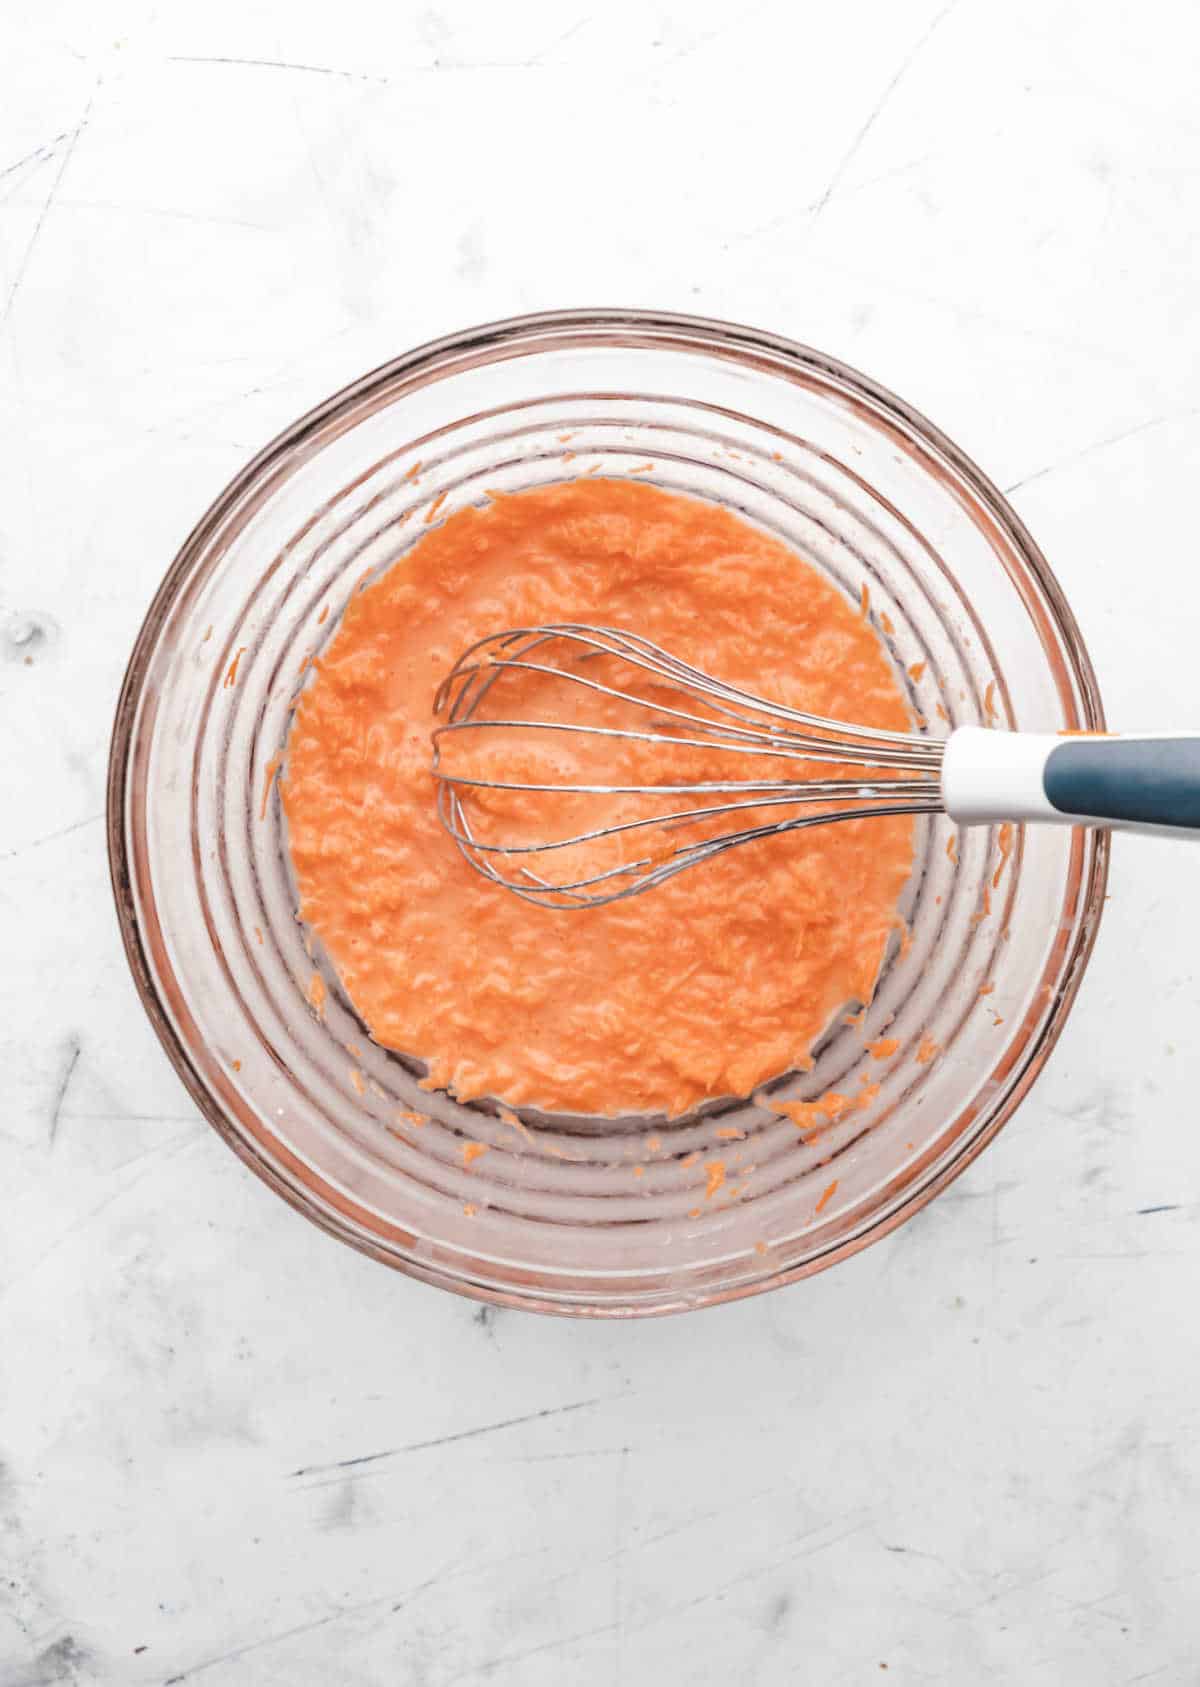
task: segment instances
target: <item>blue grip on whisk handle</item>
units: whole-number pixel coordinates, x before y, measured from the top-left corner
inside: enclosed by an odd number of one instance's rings
[[[1094,825],[1140,831],[1200,835],[1200,734],[1164,734],[1072,736],[1021,733],[965,726],[953,732],[945,744],[941,779],[943,801],[950,818],[965,826],[1013,820]]]
[[[1046,797],[1059,813],[1102,821],[1183,829],[1200,829],[1200,735],[1172,737],[1119,737],[1069,740],[1055,747],[1046,759],[1043,780]]]

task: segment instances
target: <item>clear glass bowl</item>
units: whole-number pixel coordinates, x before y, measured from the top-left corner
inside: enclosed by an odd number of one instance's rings
[[[1093,944],[1106,881],[1107,837],[1091,831],[1044,828],[1017,832],[1007,865],[995,832],[925,824],[905,915],[864,1024],[833,1027],[810,1073],[780,1077],[777,1093],[802,1098],[879,1083],[876,1098],[807,1143],[790,1120],[743,1101],[710,1106],[680,1121],[505,1117],[490,1103],[463,1105],[420,1089],[421,1064],[373,1044],[332,976],[323,1020],[307,1003],[313,964],[295,909],[274,772],[305,659],[326,641],[363,576],[390,566],[420,534],[434,498],[445,514],[497,487],[513,490],[593,470],[619,475],[652,461],[659,485],[724,502],[789,541],[869,609],[932,732],[968,722],[1047,731],[1104,727],[1093,671],[1068,605],[1034,542],[996,488],[928,422],[868,379],[822,355],[763,332],[678,315],[597,311],[554,313],[469,330],[410,352],[328,400],[264,450],[213,504],[170,567],[136,642],[117,710],[109,777],[108,849],[124,942],[145,1007],[182,1079],[212,1125],[273,1188],[332,1233],[414,1277],[511,1306],[597,1316],[677,1311],[775,1287],[833,1264],[911,1216],[965,1167],[1014,1111],[1059,1035]],[[726,1164],[726,1187],[706,1200],[708,1160]],[[879,1061],[863,1045],[885,1033],[899,1048]],[[464,1169],[466,1139],[492,1150]]]

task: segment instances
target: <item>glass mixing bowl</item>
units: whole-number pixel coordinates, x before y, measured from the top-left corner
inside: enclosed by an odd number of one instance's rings
[[[833,1264],[913,1215],[977,1155],[1024,1096],[1062,1028],[1094,941],[1106,881],[1107,837],[1083,829],[965,830],[923,821],[904,916],[863,1023],[841,1016],[820,1044],[814,1069],[767,1086],[779,1097],[871,1096],[812,1132],[745,1100],[711,1105],[681,1120],[549,1118],[422,1091],[420,1061],[374,1045],[331,973],[322,1018],[308,999],[319,956],[296,916],[275,774],[303,670],[364,578],[392,565],[434,519],[499,488],[511,491],[592,471],[621,476],[650,463],[657,484],[724,503],[788,541],[868,609],[929,731],[980,723],[1038,731],[1097,730],[1105,725],[1092,668],[1067,602],[1029,534],[995,487],[927,421],[867,378],[814,351],[749,328],[656,312],[594,311],[540,315],[465,331],[408,353],[328,400],[267,447],[216,500],[174,560],[139,632],[119,701],[110,761],[108,843],[122,934],[143,1003],[184,1083],[211,1124],[273,1188],[336,1236],[422,1280],[511,1306],[597,1316],[673,1312],[772,1288]],[[882,1037],[896,1050],[879,1060],[864,1045]],[[465,1168],[466,1140],[491,1149]]]

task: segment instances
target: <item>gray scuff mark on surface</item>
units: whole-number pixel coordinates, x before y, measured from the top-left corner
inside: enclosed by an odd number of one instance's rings
[[[362,1520],[362,1510],[365,1500],[362,1487],[347,1478],[333,1494],[318,1522],[318,1527],[324,1532],[337,1532],[343,1530],[353,1530]]]
[[[80,1671],[88,1666],[92,1655],[72,1635],[66,1635],[44,1648],[28,1664],[0,1665],[0,1680],[4,1687],[59,1687],[65,1683],[74,1683],[81,1680]]]
[[[561,1452],[526,1455],[511,1455],[500,1461],[506,1464],[532,1464],[556,1462],[577,1462],[589,1459],[610,1458],[620,1458],[628,1452],[628,1447],[604,1447],[569,1450]]]
[[[13,614],[5,625],[0,651],[7,662],[31,666],[56,646],[61,636],[61,630],[55,618],[39,610]]]
[[[899,86],[938,29],[959,4],[959,0],[948,0],[947,4],[939,11],[903,59],[858,130],[842,159],[832,174],[812,213],[814,223],[819,219],[863,144]]]
[[[557,1650],[608,1634],[619,1628],[631,1636],[656,1627],[696,1608],[721,1601],[746,1584],[761,1581],[770,1571],[761,1561],[751,1568],[686,1601],[663,1606],[647,1618],[633,1623],[612,1621],[551,1640],[518,1652],[489,1658],[447,1679],[442,1687],[456,1687],[457,1683],[473,1680],[503,1666],[508,1666],[551,1651]],[[846,1524],[826,1524],[795,1538],[799,1542],[813,1542],[772,1561],[775,1568],[822,1554],[862,1531],[866,1523],[865,1519]],[[826,1537],[814,1541],[812,1537],[822,1534]],[[588,1573],[595,1572],[592,1564]]]
[[[764,4],[748,12],[738,12],[734,22],[725,24],[699,37],[665,59],[656,68],[660,72],[675,66],[735,32],[743,38],[747,38],[754,22],[768,6]]]
[[[525,60],[520,61],[521,68],[531,68],[543,64],[548,57],[560,47],[565,45],[585,28],[592,21],[589,15],[579,19],[571,26]]]
[[[167,219],[205,226],[229,227],[249,230],[254,232],[272,234],[279,232],[273,225],[242,218],[190,211],[176,208],[111,200],[77,199],[59,198],[59,204],[62,209],[104,211],[153,219]]]
[[[251,1641],[193,1665],[167,1678],[162,1687],[173,1687],[225,1664],[235,1662],[249,1655],[275,1647],[333,1624],[391,1605],[391,1614],[396,1614],[454,1571],[459,1561],[452,1561],[407,1591],[398,1601],[394,1592],[333,1610],[311,1620]]]
[[[53,180],[19,264],[0,319],[0,329],[6,325],[13,309],[47,220],[56,199],[78,143],[89,122],[95,95],[94,88],[78,125],[71,132]]]
[[[292,1479],[376,1465],[397,1457],[495,1433],[529,1423],[576,1412],[605,1403],[601,1397],[545,1409],[427,1440],[327,1464],[301,1467],[291,1473]]]
[[[425,1593],[451,1575],[461,1566],[464,1560],[459,1559],[451,1561],[417,1584],[392,1606],[392,1614],[396,1614],[414,1603]]]
[[[0,169],[0,182],[12,176],[28,165],[47,161],[62,143],[71,135],[72,131],[66,130]]]
[[[1165,1203],[1143,1207],[1136,1210],[1137,1217],[1181,1210],[1181,1203]]]
[[[788,1590],[782,1590],[771,1598],[764,1614],[762,1626],[766,1633],[773,1636],[778,1634],[785,1624],[793,1608],[793,1596]]]
[[[447,1678],[444,1687],[456,1687],[459,1683],[477,1680],[503,1667],[507,1667],[550,1652],[557,1651],[612,1633],[623,1626],[619,1620],[611,1620],[602,1624],[548,1640],[516,1652],[498,1654]]]
[[[179,1114],[158,1111],[147,1113],[122,1110],[106,1111],[94,1111],[70,1108],[64,1110],[63,1118],[102,1122],[136,1123],[140,1122],[161,1123],[195,1123],[199,1118],[198,1112]],[[120,1165],[134,1163],[136,1159],[145,1157],[145,1152],[160,1152],[160,1144],[135,1156]],[[172,1143],[181,1142],[184,1135],[171,1139]]]
[[[234,1662],[254,1653],[282,1644],[290,1640],[387,1604],[394,1597],[390,1594],[329,1612],[318,1618],[260,1638],[205,1660],[167,1678],[162,1687],[174,1687],[222,1665]]]
[[[1043,467],[1002,488],[1006,496],[1047,476],[1074,465],[1099,452],[1151,430],[1173,422],[1187,420],[1200,413],[1195,408],[1156,416],[1132,427],[1091,442],[1078,450]]]
[[[11,860],[104,820],[105,816],[103,811],[31,840],[27,843],[0,854],[0,860]]]
[[[96,1205],[81,1215],[23,1269],[0,1288],[0,1306],[51,1257],[95,1222],[108,1208],[121,1199],[178,1153],[197,1142],[207,1138],[207,1131],[188,1132],[173,1151],[164,1150],[151,1158],[149,1164],[128,1179]]]
[[[65,1056],[56,1086],[49,1119],[48,1134],[48,1144],[52,1149],[57,1137],[64,1103],[70,1084],[81,1055],[82,1040],[78,1032],[71,1032],[66,1039]]]
[[[318,75],[343,80],[388,86],[388,79],[367,73],[294,61],[225,56],[170,55],[167,62],[185,64],[263,69],[301,74]]]

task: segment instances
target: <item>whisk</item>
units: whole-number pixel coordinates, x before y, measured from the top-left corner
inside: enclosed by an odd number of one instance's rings
[[[591,908],[642,893],[735,847],[809,827],[879,817],[945,813],[959,825],[1037,821],[1175,833],[1200,831],[1200,734],[1065,736],[962,727],[943,739],[852,724],[801,712],[710,676],[637,633],[601,626],[563,623],[508,629],[483,638],[464,651],[438,690],[434,710],[444,721],[433,732],[433,764],[440,820],[474,869],[528,901],[555,907]],[[578,744],[650,745],[665,757],[690,748],[806,765],[794,778],[593,783],[573,769],[561,780],[522,777],[530,738],[544,734]],[[539,793],[595,803],[594,821],[560,836],[494,834],[480,819],[495,820],[496,793],[515,793],[522,818]],[[562,688],[562,711],[543,718],[508,713],[502,704],[516,677],[532,675]],[[578,873],[556,873],[554,864],[611,841],[637,845],[632,858]],[[629,726],[577,719],[582,693],[608,710],[628,707]],[[452,743],[468,749],[467,770],[446,766]],[[629,797],[651,800],[655,810],[622,818]],[[621,684],[600,679],[600,657],[619,664]],[[841,777],[822,777],[810,771],[814,764],[837,764]],[[765,819],[765,809],[800,811]],[[699,825],[702,837],[679,837]]]

